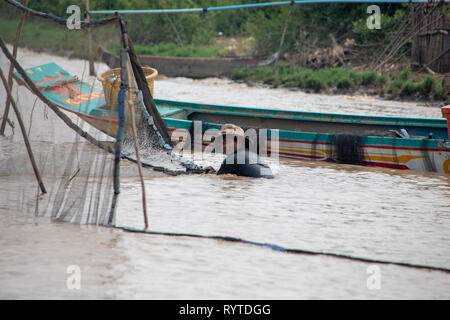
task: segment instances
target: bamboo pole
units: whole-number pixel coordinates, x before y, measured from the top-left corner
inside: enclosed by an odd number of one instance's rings
[[[274,64],[274,69],[277,74],[278,74],[278,64],[284,42],[285,37],[287,30],[289,22],[289,19],[292,13],[293,7],[294,7],[293,4],[291,4],[286,18],[282,35],[280,42],[279,48],[277,52],[278,53]]]
[[[94,76],[96,75],[95,70],[93,57],[92,52],[92,36],[90,27],[88,27],[87,30],[88,42],[89,62],[89,70],[90,76]],[[86,0],[86,5],[87,17],[86,15],[87,22],[90,22],[90,16],[89,11],[90,9],[89,0]]]
[[[26,147],[33,169],[35,175],[42,193],[47,193],[46,189],[43,182],[35,160],[29,140],[26,131],[22,118],[20,111],[17,106],[14,100],[12,95],[11,90],[8,86],[8,84],[3,72],[0,67],[0,76],[12,106],[17,118],[22,134]]]
[[[16,58],[17,56],[17,51],[20,38],[26,13],[24,10],[21,14],[21,15],[18,27],[16,33],[16,35],[13,48],[13,57]],[[3,114],[3,119],[0,128],[0,135],[4,135],[5,134],[6,122],[7,122],[13,127],[11,122],[8,120],[9,114],[10,104],[10,100],[9,96],[8,96],[6,101],[4,115]],[[10,65],[8,76],[8,89],[12,89],[13,82],[13,78],[12,77],[14,68],[12,62]],[[28,4],[28,0],[24,0],[24,5],[26,8]]]
[[[141,158],[140,160],[139,144],[137,134],[135,111],[133,102],[130,97],[127,98],[127,104],[130,110],[133,136],[134,143],[138,170],[141,184],[142,194],[142,202],[144,219],[145,229],[146,231],[148,228],[148,219],[146,197],[145,184],[143,176]],[[128,57],[127,61],[128,83],[129,93],[132,94],[132,90],[135,91],[138,89],[133,87],[135,82],[129,56]]]

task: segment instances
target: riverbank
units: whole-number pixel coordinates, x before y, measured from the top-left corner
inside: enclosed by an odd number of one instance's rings
[[[412,72],[408,69],[401,71],[394,71],[378,74],[373,71],[362,71],[345,68],[327,68],[314,71],[306,68],[299,68],[294,72],[281,64],[278,74],[270,67],[245,68],[236,70],[230,80],[237,84],[244,84],[250,87],[262,87],[271,89],[282,88],[292,91],[301,91],[307,94],[311,94],[355,96],[366,96],[389,101],[417,102],[435,107],[441,107],[450,102],[446,98],[448,94],[445,88],[445,77],[442,75],[435,77],[427,74]],[[72,59],[80,59],[74,51],[62,48],[49,48],[35,49],[26,47],[26,49],[37,53],[44,53],[55,56]],[[164,78],[164,74],[159,76]]]
[[[308,92],[327,94],[362,94],[379,97],[383,99],[392,100],[444,102],[448,99],[448,93],[446,88],[444,75],[435,75],[413,72],[408,68],[401,71],[389,71],[378,73],[368,70],[356,70],[349,68],[327,68],[316,70],[305,68],[298,68],[294,71],[290,68],[281,65],[276,72],[271,67],[247,68],[239,69],[234,72],[233,79],[250,84],[264,84],[274,88],[281,87],[302,89]]]

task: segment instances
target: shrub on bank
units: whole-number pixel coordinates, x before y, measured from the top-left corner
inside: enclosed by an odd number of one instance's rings
[[[363,72],[362,75],[362,80],[361,84],[368,86],[366,85],[376,84],[377,76],[376,72],[372,71],[368,71],[370,72]]]
[[[400,94],[403,96],[410,96],[414,95],[417,91],[418,86],[414,83],[411,81],[407,81],[403,83]]]
[[[390,84],[388,88],[388,93],[392,95],[396,95],[399,94],[402,88],[402,86],[403,82],[401,80],[397,79],[394,79]]]
[[[275,86],[282,85],[286,87],[295,87],[314,91],[315,92],[326,92],[331,89],[335,88],[343,92],[353,92],[360,88],[370,89],[374,92],[381,94],[388,93],[392,97],[398,96],[405,97],[421,96],[424,97],[432,97],[435,99],[446,99],[446,94],[443,82],[438,86],[435,80],[432,76],[427,76],[420,81],[414,81],[410,76],[411,72],[408,68],[399,73],[379,74],[373,71],[360,71],[344,68],[328,68],[315,70],[304,68],[298,68],[294,71],[284,66],[280,66],[277,73],[270,67],[245,68],[235,70],[234,75],[234,79],[250,82],[257,82]]]
[[[289,87],[295,87],[311,89],[317,92],[323,91],[333,87],[346,90],[353,89],[360,85],[369,86],[379,86],[384,84],[387,79],[383,76],[378,76],[375,72],[359,71],[343,68],[326,68],[315,71],[305,68],[299,68],[293,71],[281,65],[277,74],[273,69],[268,67],[246,68],[236,70],[234,74],[234,79],[256,82],[268,83],[268,80],[273,83],[277,83]]]
[[[430,76],[426,76],[424,80],[420,83],[419,83],[417,88],[419,92],[423,94],[423,95],[427,95],[431,94],[433,89],[435,86],[435,79]]]

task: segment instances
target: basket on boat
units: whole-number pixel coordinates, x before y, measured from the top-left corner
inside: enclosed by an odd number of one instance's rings
[[[121,70],[120,68],[115,68],[107,71],[99,75],[98,75],[97,79],[101,82],[103,87],[106,103],[109,108],[113,110],[117,110],[118,102],[118,95],[120,90],[121,80],[120,78]],[[151,92],[152,96],[154,96],[154,80],[158,74],[158,72],[156,69],[149,67],[142,67],[149,87]]]

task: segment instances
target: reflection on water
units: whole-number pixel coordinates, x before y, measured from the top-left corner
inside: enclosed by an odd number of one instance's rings
[[[77,226],[65,223],[50,223],[48,218],[35,216],[36,205],[45,205],[46,197],[37,195],[37,187],[24,152],[20,163],[7,156],[15,153],[22,140],[17,134],[11,138],[0,138],[0,161],[8,161],[8,172],[3,166],[0,178],[0,298],[222,298],[226,299],[255,298],[450,298],[450,278],[448,274],[381,265],[381,290],[369,290],[366,285],[368,264],[323,257],[289,255],[248,245],[224,243],[220,241],[131,234],[113,229]],[[450,176],[419,172],[315,162],[281,160],[274,179],[255,179],[231,176],[199,175],[170,177],[145,170],[151,230],[235,236],[257,241],[274,243],[288,247],[339,253],[372,258],[450,267]],[[252,88],[215,79],[196,81],[185,79],[165,79],[155,83],[159,98],[238,105],[289,108],[301,110],[384,115],[440,117],[439,110],[410,103],[390,102],[363,97],[312,95],[281,89]],[[117,223],[124,226],[143,227],[140,188],[134,165],[123,161],[122,166],[122,181]],[[19,52],[19,59],[26,67],[55,60],[73,73],[83,68],[85,62],[35,54],[24,50]],[[42,134],[37,161],[47,161],[50,168],[58,163],[59,153],[47,155],[45,141],[58,141],[62,150],[74,140],[61,134],[60,128],[55,128],[55,139]],[[81,290],[67,290],[67,268],[77,264],[81,270]],[[211,156],[199,162],[219,167],[222,157]],[[56,187],[52,179],[53,173],[47,171],[43,179],[50,190]],[[21,106],[33,105],[34,99],[30,96],[23,96]],[[34,119],[33,131],[40,121]],[[4,92],[0,90],[0,101],[4,99]]]

